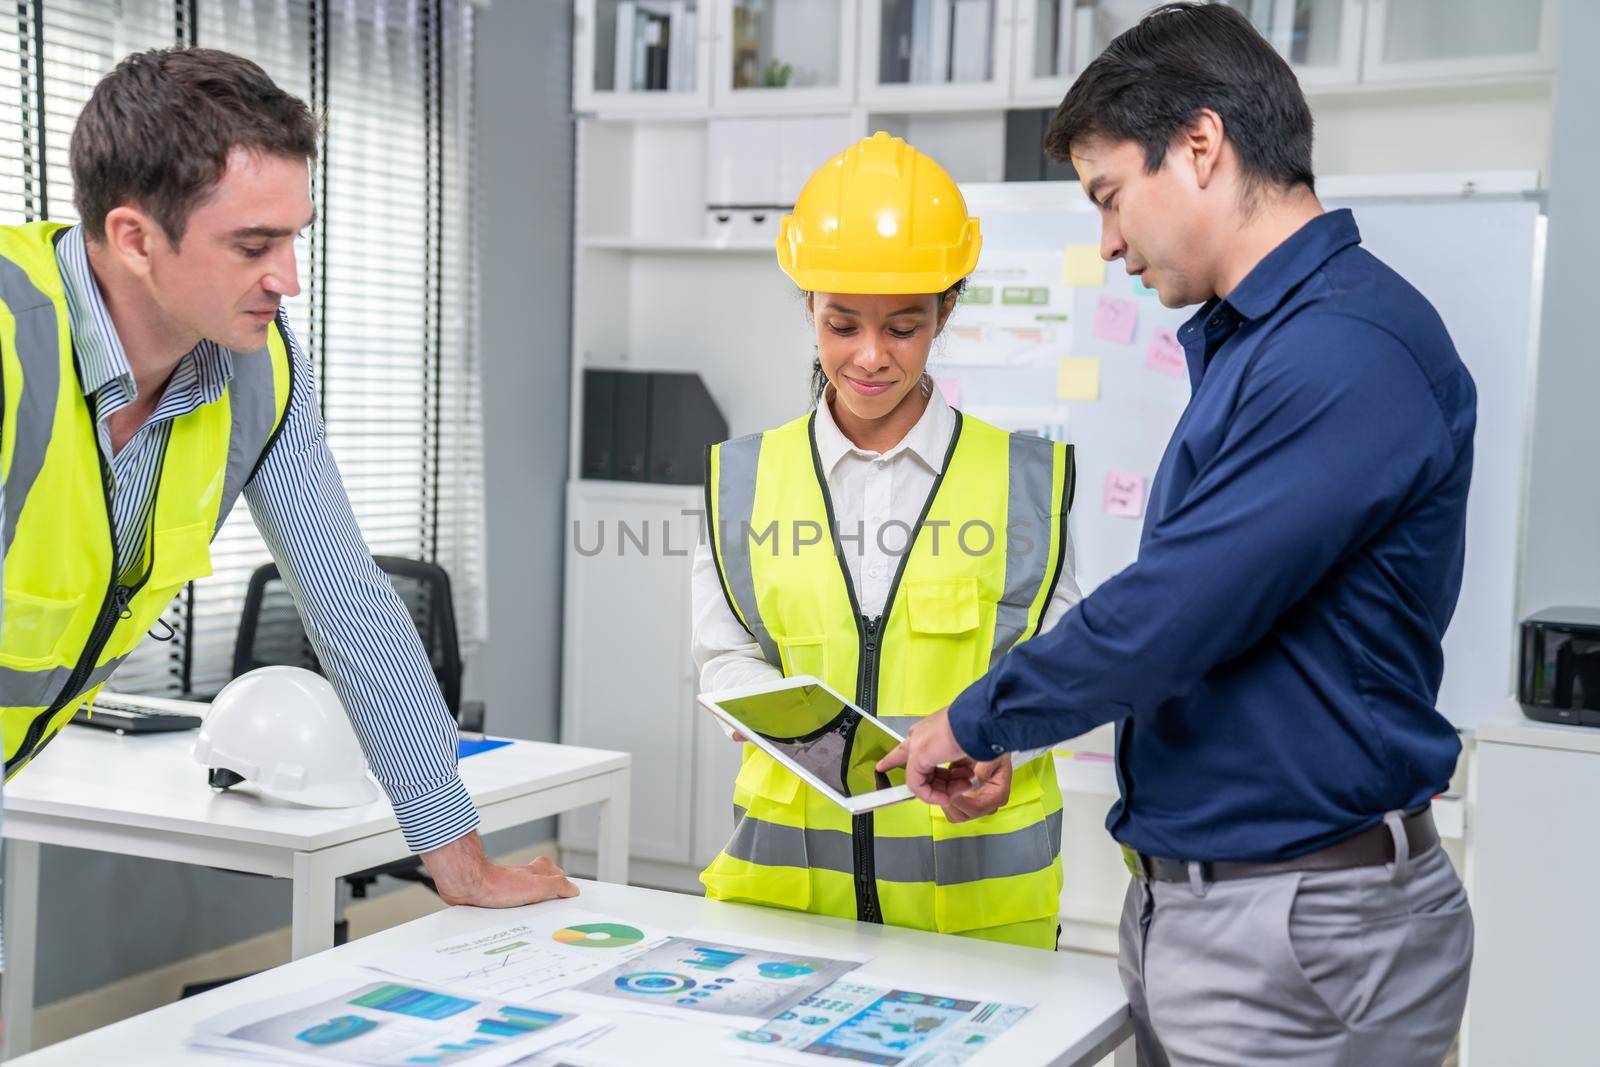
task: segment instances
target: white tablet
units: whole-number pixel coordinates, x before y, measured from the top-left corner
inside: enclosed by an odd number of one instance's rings
[[[796,676],[754,686],[703,693],[697,698],[704,707],[831,800],[855,815],[912,799],[913,795],[904,782],[904,769],[895,769],[886,775],[875,771],[875,765],[904,739],[813,676]]]

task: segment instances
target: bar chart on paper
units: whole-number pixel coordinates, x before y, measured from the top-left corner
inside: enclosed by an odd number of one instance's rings
[[[951,997],[909,990],[877,987],[841,979],[755,1029],[730,1036],[733,1042],[890,1067],[957,1067],[977,1055],[1030,1012],[1030,1006]]]
[[[488,997],[471,997],[401,981],[372,980],[340,980],[273,1000],[239,1006],[202,1022],[191,1042],[195,1047],[239,1057],[383,1067],[468,1063],[499,1067],[554,1045],[581,1038],[604,1027],[604,1023]]]

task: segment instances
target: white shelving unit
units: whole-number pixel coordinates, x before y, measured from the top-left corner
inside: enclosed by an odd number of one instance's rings
[[[1368,0],[1362,77],[1374,83],[1546,73],[1554,69],[1559,0],[1523,0],[1517,3],[1490,2],[1486,0]]]
[[[580,413],[584,369],[686,370],[700,373],[736,435],[786,420],[805,408],[811,351],[801,299],[776,266],[771,238],[722,241],[705,236],[711,122],[678,120],[578,122],[575,212],[572,410]],[[693,702],[699,687],[689,652],[690,572],[704,498],[702,488],[579,479],[581,425],[574,419],[567,499],[562,739],[636,752],[640,760],[632,821],[633,879],[641,883],[697,892],[697,873],[724,843],[732,827],[731,789],[741,753]],[[586,873],[594,868],[592,821],[578,816],[561,819],[560,842],[575,872]],[[806,123],[810,116],[775,120]]]
[[[718,806],[709,799],[738,769],[739,747],[727,741],[694,702],[698,687],[686,642],[674,641],[690,611],[690,555],[697,536],[701,491],[696,487],[574,480],[568,487],[567,508],[572,535],[566,572],[564,617],[570,632],[588,638],[564,642],[562,739],[569,743],[637,753],[630,830],[634,856],[655,871],[677,872],[680,885],[721,846],[731,828],[731,791]],[[562,848],[584,854],[578,870],[593,868],[597,824],[588,810],[561,817]],[[710,726],[718,743],[699,735]]]
[[[711,255],[771,255],[774,247],[768,242],[719,242],[710,238],[656,239],[639,239],[623,237],[593,237],[582,240],[582,247],[591,250],[667,255],[681,254],[686,255],[706,254]]]
[[[601,112],[639,117],[704,112],[710,105],[712,27],[706,0],[575,0],[574,104],[579,112]]]
[[[849,110],[895,113],[975,111],[1054,106],[1088,61],[1153,5],[1147,0],[576,0],[575,102],[578,112],[611,119]],[[1288,60],[1309,94],[1340,93],[1367,86],[1385,89],[1465,86],[1507,78],[1547,78],[1554,68],[1559,2],[1552,0],[1226,0],[1243,11]],[[626,29],[631,16],[642,38],[630,44]],[[641,54],[666,56],[666,74]]]
[[[1248,13],[1259,30],[1290,63],[1302,85],[1309,88],[1333,85],[1350,85],[1360,81],[1363,40],[1362,36],[1367,4],[1359,0],[1246,0],[1238,5]]]
[[[861,102],[878,109],[952,107],[963,109],[1001,104],[1010,97],[1015,0],[865,0],[860,4],[861,42],[859,81]]]
[[[715,5],[717,32],[714,47],[714,108],[726,114],[847,109],[854,97],[857,21],[852,0],[729,0]]]

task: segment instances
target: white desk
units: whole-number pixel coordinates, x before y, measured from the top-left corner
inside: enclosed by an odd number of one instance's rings
[[[3,910],[7,964],[0,992],[6,1058],[31,1047],[40,844],[60,845],[287,878],[293,881],[292,954],[295,959],[332,947],[338,878],[410,855],[386,797],[354,809],[313,809],[267,799],[243,786],[219,795],[207,786],[205,770],[190,757],[194,731],[132,737],[71,725],[4,789],[5,872]],[[591,804],[600,805],[598,878],[627,882],[630,754],[517,740],[460,761],[461,777],[476,804],[484,833],[517,826]]]
[[[1116,1049],[1119,1064],[1131,1049],[1128,1007],[1113,959],[1066,952],[1057,953],[736,904],[633,887],[582,882],[578,899],[533,905],[541,909],[580,909],[624,916],[670,930],[709,929],[737,944],[741,936],[806,943],[822,955],[834,951],[873,957],[872,972],[915,989],[936,992],[942,977],[1000,1000],[1038,1005],[1027,1017],[971,1062],[972,1067],[1092,1066]],[[393,950],[508,922],[514,914],[459,907],[446,910],[44,1049],[17,1062],[28,1067],[113,1063],[123,1067],[222,1064],[227,1058],[187,1051],[184,1044],[198,1021],[234,1006],[303,989],[346,967],[374,960]],[[688,1040],[677,1023],[632,1017],[586,1048],[622,1063],[703,1067],[752,1062],[718,1056],[716,1047]]]
[[[1598,1057],[1595,1000],[1600,923],[1594,887],[1600,883],[1600,857],[1594,848],[1594,813],[1600,809],[1600,729],[1578,725],[1545,724],[1528,720],[1513,700],[1501,712],[1478,721],[1470,779],[1474,840],[1469,866],[1469,885],[1477,935],[1462,1062],[1470,1067],[1495,1067],[1502,1064],[1594,1064]]]

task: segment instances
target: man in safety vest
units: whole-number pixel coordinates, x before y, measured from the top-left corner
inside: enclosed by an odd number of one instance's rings
[[[325,439],[310,366],[289,330],[280,302],[300,292],[293,243],[315,217],[307,189],[319,131],[310,111],[247,59],[207,49],[173,49],[130,55],[98,84],[72,135],[70,158],[79,225],[40,222],[0,227],[0,461],[4,599],[0,627],[0,724],[8,779],[38,757],[81,705],[91,701],[187,582],[211,574],[209,543],[242,494],[294,595],[317,653],[343,700],[374,773],[389,794],[408,844],[421,854],[446,902],[510,907],[577,891],[554,865],[503,866],[487,860],[477,833],[477,813],[455,769],[455,729],[409,615],[364,544]]]

